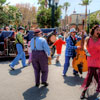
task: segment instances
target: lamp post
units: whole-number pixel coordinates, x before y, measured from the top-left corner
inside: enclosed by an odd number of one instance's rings
[[[30,27],[31,23],[32,22],[28,21],[28,26],[30,31]]]
[[[55,25],[54,20],[54,19],[55,7],[56,9],[59,1],[60,0],[48,0],[49,2],[49,9],[51,6],[52,10],[51,9],[52,13],[52,18],[51,22],[52,20],[52,25],[51,25],[53,29]]]

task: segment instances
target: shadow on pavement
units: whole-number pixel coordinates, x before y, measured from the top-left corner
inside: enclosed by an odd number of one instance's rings
[[[17,75],[21,73],[22,71],[20,70],[24,68],[22,67],[14,70],[9,70],[10,75]]]
[[[82,78],[78,76],[65,76],[63,77],[64,79],[64,83],[71,86],[80,85],[83,83],[84,78]]]
[[[98,99],[97,99],[98,93],[94,93],[96,94],[90,96],[85,100],[100,100]]]
[[[61,67],[61,63],[59,62],[60,63],[52,64],[53,65],[54,65],[58,67]]]
[[[56,58],[57,56],[58,55],[54,55],[53,57],[52,55],[52,59]]]
[[[41,86],[43,87],[37,88],[38,87],[33,87],[29,89],[23,93],[24,99],[25,100],[43,100],[41,99],[46,98],[46,96],[49,90],[47,87]]]

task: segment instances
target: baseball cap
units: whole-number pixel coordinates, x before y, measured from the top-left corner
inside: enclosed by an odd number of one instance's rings
[[[34,32],[35,34],[41,32],[41,30],[39,29],[35,29]]]
[[[20,26],[19,28],[18,26],[18,31],[26,29],[24,27]]]
[[[58,38],[63,38],[63,36],[62,35],[58,35]]]

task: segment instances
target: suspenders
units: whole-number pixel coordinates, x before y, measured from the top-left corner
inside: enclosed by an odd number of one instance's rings
[[[34,37],[34,50],[36,50],[36,37]]]

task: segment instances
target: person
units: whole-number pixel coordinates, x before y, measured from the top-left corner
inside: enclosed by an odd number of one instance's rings
[[[100,92],[100,36],[99,38],[100,34],[100,26],[99,25],[95,25],[92,29],[90,35],[91,35],[89,39],[88,40],[87,47],[88,53],[89,51],[90,56],[87,56],[88,67],[88,71],[86,79],[84,81],[82,86],[84,89],[82,92],[81,96],[79,97],[82,99],[86,98],[85,97],[86,92],[88,88],[92,82],[93,80],[94,82],[94,78],[95,79],[97,83],[97,87],[96,91],[99,92]]]
[[[9,26],[5,26],[4,29],[4,31],[9,31],[9,29],[10,31]]]
[[[66,76],[66,73],[68,69],[70,62],[69,64],[70,58],[74,58],[76,54],[75,51],[75,49],[79,49],[82,47],[80,46],[75,46],[76,42],[77,39],[75,38],[76,32],[75,28],[71,28],[70,31],[70,35],[66,40],[66,44],[65,57],[65,62],[63,72],[63,74],[61,75]],[[73,75],[78,76],[78,72],[75,70],[73,70]]]
[[[58,37],[58,41],[57,39],[56,42],[51,46],[49,47],[52,48],[54,46],[56,46],[57,54],[56,63],[59,63],[59,57],[61,54],[62,49],[62,45],[66,43],[66,42],[62,40],[63,36],[61,35],[59,35]]]
[[[43,86],[48,86],[47,80],[48,74],[48,58],[51,58],[50,53],[50,49],[48,45],[46,40],[42,37],[41,36],[42,33],[40,29],[35,29],[34,32],[35,35],[31,40],[30,44],[32,52],[32,63],[34,70],[35,77],[35,81],[36,85],[34,86],[39,87],[40,83],[40,76],[41,74],[41,79],[42,83],[41,84],[45,85]]]
[[[24,45],[23,36],[24,28],[23,27],[19,27],[18,29],[18,33],[16,35],[16,39],[15,39],[17,51],[18,54],[17,55],[14,59],[9,65],[12,70],[14,70],[14,66],[15,66],[21,58],[22,62],[22,66],[25,67],[27,66],[26,61],[26,59],[24,49]]]
[[[32,51],[30,45],[31,40],[30,42],[29,40],[28,45],[28,50],[29,56],[28,65],[30,65],[32,61]]]

